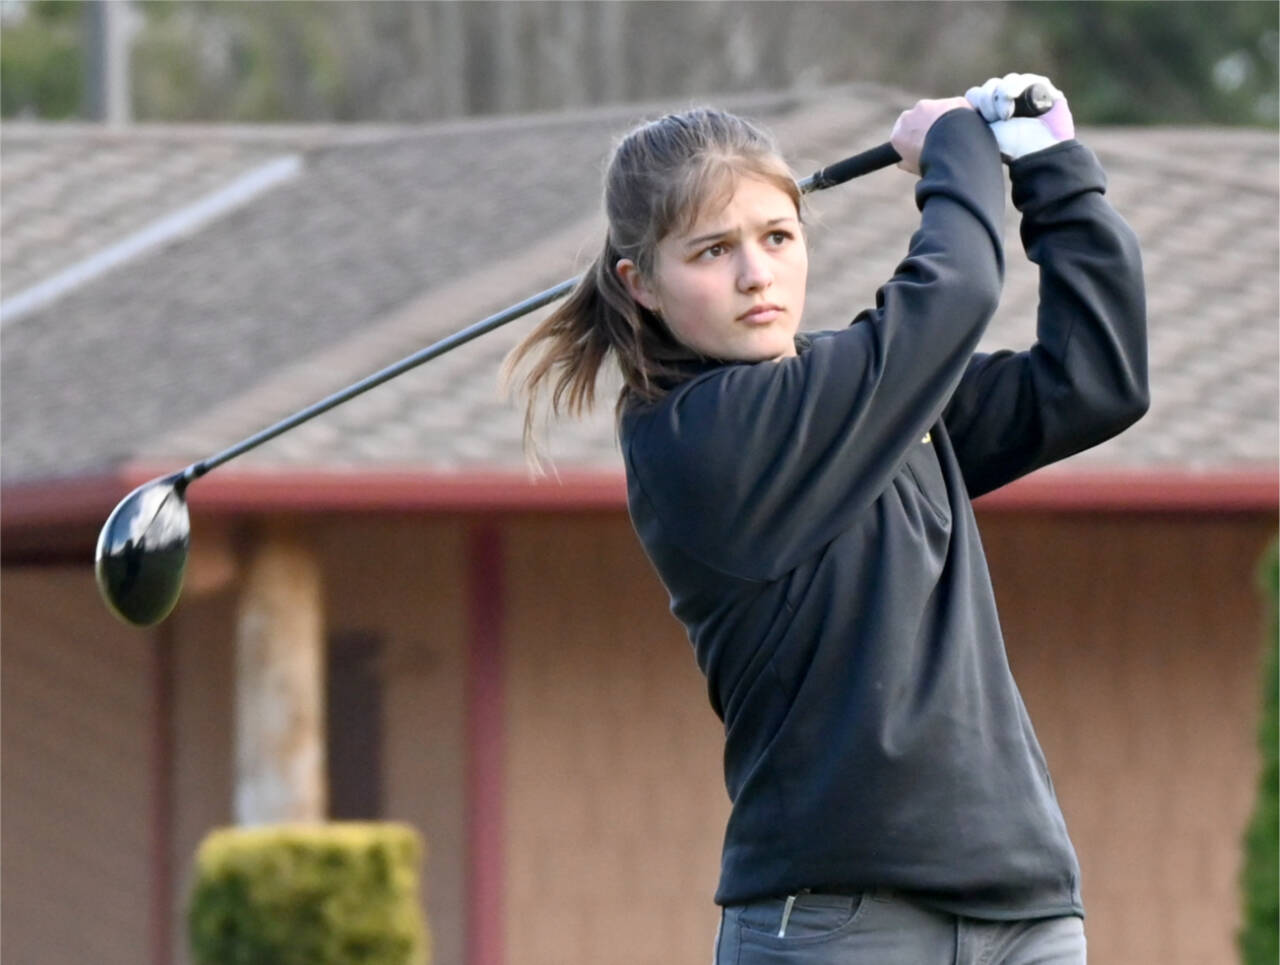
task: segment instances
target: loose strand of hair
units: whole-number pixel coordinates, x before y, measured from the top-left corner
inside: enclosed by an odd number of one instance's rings
[[[588,271],[563,302],[543,320],[509,353],[502,367],[502,382],[508,396],[520,396],[525,406],[522,437],[526,457],[536,471],[541,469],[541,448],[538,438],[537,425],[540,399],[549,392],[552,413],[557,417],[566,412],[578,418],[594,406],[596,378],[607,357],[608,346],[602,341],[598,323],[600,300],[593,272]]]

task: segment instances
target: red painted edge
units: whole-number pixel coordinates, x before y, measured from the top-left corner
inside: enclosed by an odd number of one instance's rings
[[[975,506],[984,511],[1007,512],[1025,511],[1092,512],[1192,512],[1196,513],[1275,512],[1280,505],[1280,471],[1273,468],[1228,472],[1199,472],[1184,470],[1119,471],[1051,469],[1025,478],[975,500]]]
[[[190,503],[193,515],[228,516],[275,511],[299,512],[550,512],[621,511],[626,509],[625,479],[620,472],[576,472],[536,479],[523,472],[338,471],[288,469],[268,471],[220,470],[191,486]],[[1212,472],[1167,469],[1090,471],[1052,469],[1029,476],[981,498],[976,505],[988,512],[1049,511],[1126,512],[1275,512],[1280,504],[1280,471],[1273,467]],[[152,467],[130,466],[116,474],[11,484],[0,489],[0,521],[5,532],[44,526],[101,522],[131,489],[165,473]]]
[[[296,512],[455,512],[620,510],[626,506],[625,478],[619,472],[577,472],[535,479],[525,472],[336,471],[320,470],[244,471],[221,470],[193,483],[188,498],[193,514],[230,515],[277,510]],[[115,505],[136,487],[167,474],[152,467],[129,466],[114,474],[7,484],[0,491],[0,520],[5,528],[105,520]]]
[[[503,547],[500,527],[491,521],[475,520],[468,538],[467,584],[468,640],[466,663],[466,794],[467,808],[466,841],[465,960],[468,965],[503,965],[505,953],[505,814],[505,717],[503,667],[504,591]]]

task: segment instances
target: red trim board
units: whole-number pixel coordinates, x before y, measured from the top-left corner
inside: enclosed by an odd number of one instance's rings
[[[451,473],[421,470],[340,471],[291,469],[275,471],[222,471],[202,479],[189,490],[192,514],[224,517],[278,511],[302,513],[341,512],[404,513],[625,511],[626,505],[625,477],[618,471],[564,473],[557,477],[532,478],[525,472],[474,471]],[[987,512],[1059,511],[1083,512],[1276,512],[1280,497],[1280,470],[1274,467],[1251,467],[1237,470],[1208,472],[1173,469],[1076,470],[1052,469],[1028,476],[980,499],[975,505]],[[162,474],[137,465],[111,475],[7,484],[0,493],[0,519],[6,532],[61,525],[100,523],[130,490]]]

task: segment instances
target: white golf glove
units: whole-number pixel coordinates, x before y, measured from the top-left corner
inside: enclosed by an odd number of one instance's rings
[[[992,78],[980,87],[971,87],[964,97],[988,123],[997,140],[1003,159],[1010,161],[1074,137],[1074,124],[1065,95],[1043,75],[1011,73],[1001,78]],[[1014,100],[1033,84],[1041,84],[1050,91],[1054,104],[1048,112],[1037,117],[1013,117]]]

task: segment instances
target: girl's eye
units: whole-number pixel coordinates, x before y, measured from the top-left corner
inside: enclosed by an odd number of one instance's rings
[[[704,259],[714,259],[725,253],[727,247],[722,243],[716,243],[703,250],[699,256]]]
[[[770,242],[776,245],[780,245],[791,239],[792,236],[790,232],[783,230],[777,230],[770,233],[768,237]]]

